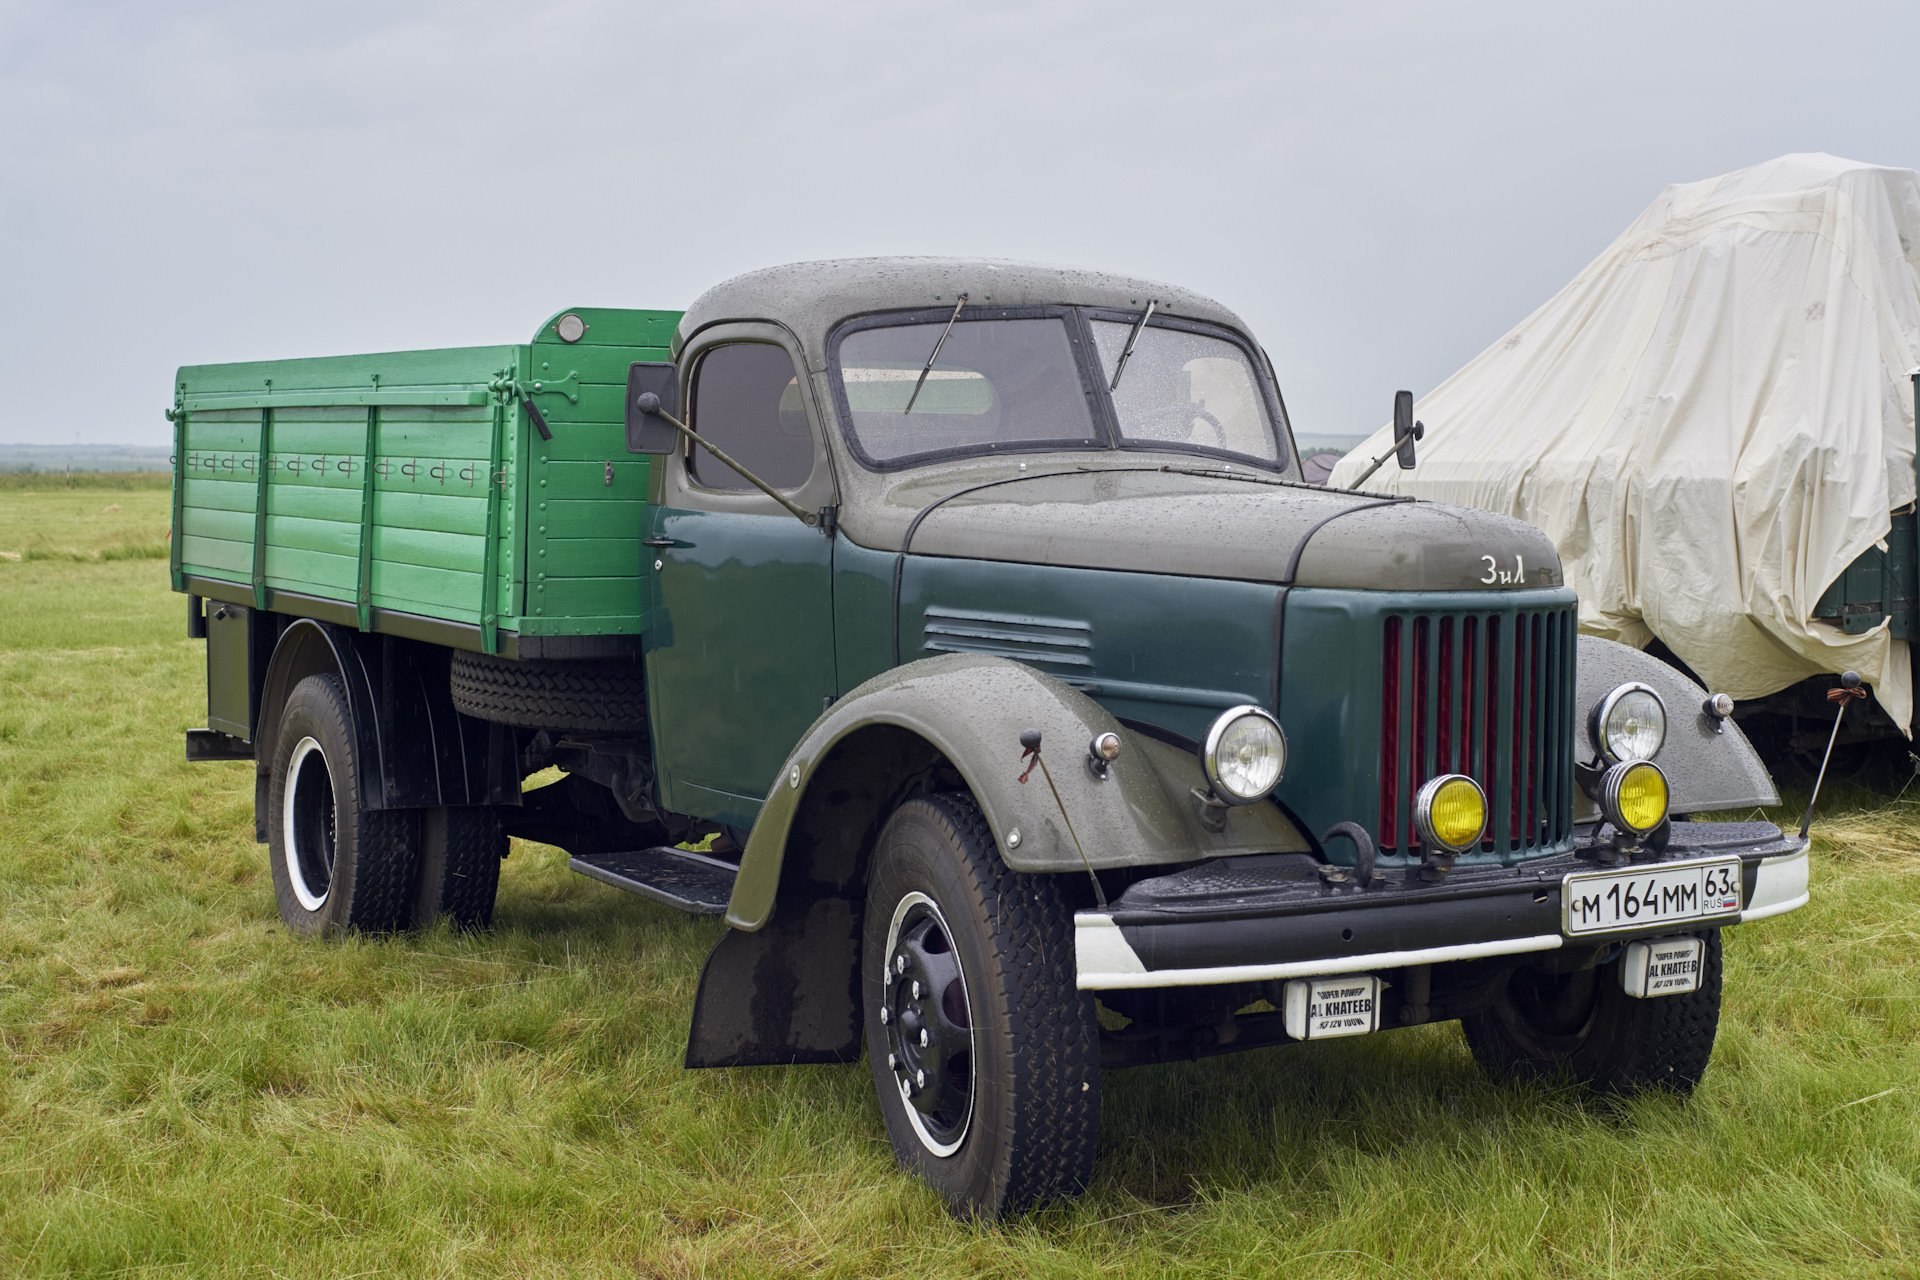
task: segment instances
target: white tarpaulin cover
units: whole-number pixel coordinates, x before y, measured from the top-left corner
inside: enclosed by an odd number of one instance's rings
[[[1642,647],[1656,635],[1715,689],[1754,698],[1817,674],[1857,669],[1896,725],[1909,724],[1912,693],[1906,644],[1879,630],[1855,637],[1808,619],[1817,599],[1850,563],[1889,534],[1889,512],[1915,500],[1912,368],[1920,361],[1920,185],[1913,171],[1875,167],[1820,154],[1795,154],[1706,181],[1670,187],[1568,286],[1416,404],[1427,431],[1411,473],[1389,461],[1365,487],[1509,513],[1542,528],[1558,546],[1587,631]],[[1328,483],[1343,488],[1390,445],[1389,425],[1340,462]]]

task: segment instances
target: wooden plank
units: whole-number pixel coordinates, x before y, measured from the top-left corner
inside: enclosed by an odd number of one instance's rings
[[[536,527],[543,527],[546,538],[620,538],[637,547],[648,508],[647,502],[630,499],[607,498],[598,500],[580,499],[559,499],[547,501],[544,511],[534,512]]]
[[[272,587],[297,590],[344,602],[351,601],[356,560],[351,553],[334,554],[270,543],[267,549],[267,584]]]
[[[273,488],[274,511],[278,514],[316,520],[356,521],[358,517],[358,493],[351,488],[311,485],[280,484]]]
[[[187,477],[184,482],[184,506],[189,509],[230,511],[252,513],[256,488],[249,470],[244,479],[232,479],[192,476]]]
[[[363,445],[364,421],[357,423],[336,420],[316,421],[289,421],[289,411],[276,410],[274,449],[285,456],[303,455],[336,458],[342,456],[360,456]]]
[[[184,400],[189,411],[205,409],[291,408],[314,406],[370,406],[374,405],[457,406],[485,404],[488,394],[484,389],[457,389],[400,391],[321,388],[301,390],[226,393],[221,392],[189,393]]]
[[[481,613],[482,583],[479,575],[384,561],[376,557],[373,569],[373,599],[377,607],[403,609],[413,612],[427,612],[429,616],[450,616],[457,613],[461,621],[478,622]]]
[[[623,539],[548,539],[542,549],[545,553],[531,568],[537,572],[544,572],[549,581],[559,578],[610,578],[638,576],[643,552],[636,529],[634,537]]]
[[[269,550],[286,549],[327,553],[357,560],[358,527],[356,523],[345,521],[315,520],[270,513],[267,522],[267,539]]]
[[[384,562],[443,568],[451,572],[482,573],[487,562],[482,538],[469,535],[432,532],[377,525],[373,529],[370,548],[372,558]]]
[[[292,453],[275,450],[265,462],[270,484],[277,489],[306,487],[311,489],[329,487],[357,492],[362,461],[355,453]]]
[[[240,583],[247,582],[252,560],[252,548],[250,543],[185,534],[176,538],[180,542],[183,572],[204,574]]]
[[[270,386],[276,395],[328,388],[370,394],[377,384],[383,391],[403,392],[430,389],[452,389],[470,392],[484,386],[496,371],[514,365],[521,348],[515,345],[495,345],[191,366],[181,367],[176,381],[189,395],[234,394],[265,394]]]
[[[257,411],[247,421],[237,421],[230,417],[209,421],[206,413],[191,414],[186,425],[186,451],[181,455],[209,451],[231,451],[252,454],[257,452],[259,423]]]
[[[530,589],[529,610],[551,618],[591,618],[597,616],[637,616],[645,611],[645,602],[641,579],[637,577],[610,577],[606,578],[563,578],[534,583]]]
[[[541,441],[541,455],[550,462],[565,461],[585,461],[600,462],[611,459],[617,462],[639,461],[644,466],[648,456],[631,453],[627,447],[624,423],[588,423],[553,421],[550,425],[554,438],[550,441]]]
[[[561,499],[587,500],[606,498],[644,501],[648,496],[648,464],[644,458],[629,454],[613,455],[601,461],[559,461],[535,465],[533,477],[533,502]],[[606,484],[605,462],[611,462],[613,483]]]
[[[219,539],[245,545],[251,545],[254,520],[251,510],[204,509],[188,506],[183,513],[183,524],[177,532],[199,537]]]
[[[376,521],[382,528],[408,528],[434,532],[465,534],[483,537],[486,532],[486,499],[481,493],[426,493],[394,490],[384,487],[388,481],[383,477],[375,487]]]
[[[535,344],[532,354],[532,370],[528,381],[576,389],[579,383],[593,383],[626,386],[630,367],[636,361],[659,362],[668,359],[668,348],[664,346],[640,347],[623,345],[609,346],[584,342],[575,346]],[[564,400],[560,396],[549,394],[540,397],[541,409],[546,413],[549,402]]]

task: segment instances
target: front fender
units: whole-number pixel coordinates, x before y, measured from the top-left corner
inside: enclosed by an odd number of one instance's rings
[[[1667,738],[1656,760],[1669,777],[1671,811],[1684,814],[1777,805],[1780,800],[1766,768],[1738,725],[1729,719],[1720,732],[1702,707],[1709,694],[1678,670],[1650,654],[1613,641],[1581,635],[1577,647],[1577,701],[1573,727],[1576,757],[1588,760],[1596,754],[1587,728],[1592,710],[1610,689],[1632,680],[1647,684],[1659,694],[1667,708]],[[1576,793],[1577,819],[1598,818],[1598,811],[1585,796]]]
[[[988,820],[1002,858],[1014,871],[1046,873],[1180,863],[1230,854],[1309,850],[1313,847],[1275,803],[1231,807],[1222,832],[1207,831],[1189,791],[1206,785],[1197,755],[1126,728],[1092,699],[1042,672],[1008,659],[956,653],[917,661],[888,671],[851,691],[816,721],[782,767],[747,843],[726,918],[736,929],[757,930],[772,914],[795,823],[841,744],[866,729],[883,726],[921,739],[958,772]],[[1059,793],[1058,803],[1038,769],[1022,784],[1021,734],[1029,729],[1041,730],[1043,756]],[[1099,732],[1118,732],[1124,748],[1103,779],[1088,768],[1088,744]]]

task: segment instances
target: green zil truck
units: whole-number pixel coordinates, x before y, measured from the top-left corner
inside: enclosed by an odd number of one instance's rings
[[[1476,1060],[1497,1077],[1565,1076],[1602,1092],[1692,1088],[1707,1065],[1720,1012],[1722,928],[1792,910],[1808,900],[1807,842],[1768,823],[1693,819],[1778,800],[1725,701],[1641,653],[1581,637],[1553,546],[1533,528],[1492,514],[1303,484],[1273,366],[1234,313],[1186,289],[1095,272],[966,259],[879,259],[779,266],[718,284],[684,312],[570,308],[519,345],[184,368],[174,389],[173,582],[207,651],[207,727],[186,734],[191,759],[253,761],[256,818],[285,924],[310,935],[489,923],[509,836],[565,848],[579,873],[727,924],[702,973],[686,1054],[688,1067],[868,1061],[894,1151],[960,1214],[991,1218],[1082,1189],[1094,1166],[1103,1070],[1458,1019]]]

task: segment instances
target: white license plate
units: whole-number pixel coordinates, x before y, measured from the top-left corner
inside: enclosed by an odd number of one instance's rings
[[[1563,931],[1570,936],[1634,930],[1680,922],[1715,919],[1740,913],[1742,880],[1739,858],[1727,858],[1614,872],[1574,873],[1563,881]]]
[[[1699,990],[1705,946],[1703,940],[1695,935],[1634,941],[1628,944],[1620,970],[1623,989],[1630,996],[1643,999],[1691,993]]]
[[[1361,975],[1315,979],[1296,979],[1286,983],[1284,994],[1284,1019],[1288,1035],[1297,1040],[1368,1034],[1379,1027],[1381,983],[1376,976]]]

